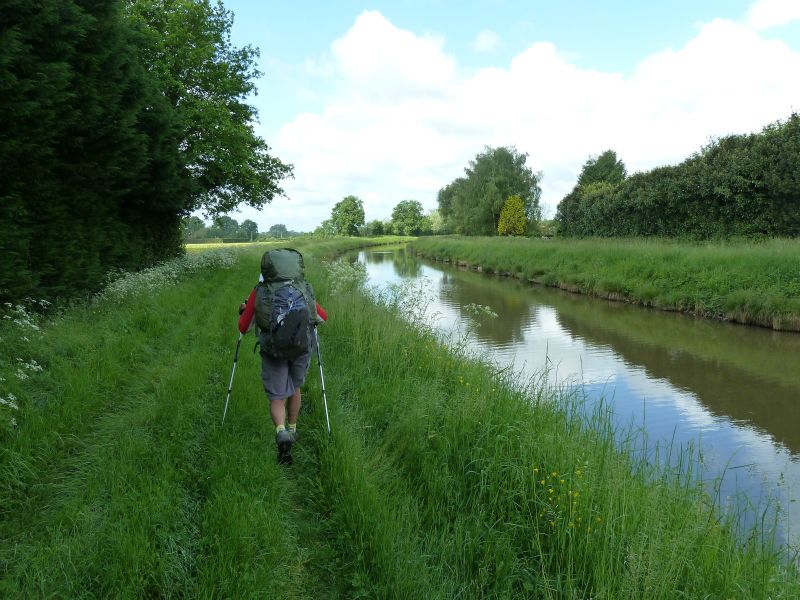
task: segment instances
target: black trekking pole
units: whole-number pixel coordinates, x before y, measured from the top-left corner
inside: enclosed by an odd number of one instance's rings
[[[234,376],[237,364],[239,351],[243,335],[244,334],[240,333],[238,339],[235,354],[232,371],[228,388],[227,393],[222,420],[222,424],[223,426],[226,415],[230,398]]]
[[[317,351],[319,368],[320,370],[320,376],[325,412],[327,429],[329,436],[331,432],[328,409],[325,388],[322,362],[319,339],[316,326],[314,326],[314,332]]]

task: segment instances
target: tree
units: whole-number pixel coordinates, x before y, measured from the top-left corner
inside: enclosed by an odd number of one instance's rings
[[[523,200],[518,196],[512,194],[506,201],[502,207],[498,227],[498,235],[518,235],[516,236],[525,235],[527,227],[527,219],[525,213]]]
[[[176,114],[161,92],[160,82],[139,61],[142,39],[122,17],[121,1],[90,2],[71,0],[5,1],[0,9],[0,129],[0,280],[0,302],[29,296],[46,299],[66,298],[80,292],[98,290],[110,268],[137,269],[181,251],[180,215],[188,213],[187,191],[179,148],[179,125]]]
[[[432,235],[437,235],[441,234],[445,232],[444,221],[439,210],[431,210],[427,216],[427,217]]]
[[[292,168],[270,154],[266,142],[254,133],[253,124],[257,116],[255,108],[244,101],[255,90],[254,82],[261,74],[256,67],[258,51],[250,46],[236,48],[231,43],[232,13],[224,8],[220,0],[214,4],[209,0],[126,0],[126,14],[128,21],[141,30],[146,42],[140,49],[141,60],[159,81],[163,94],[175,111],[182,126],[182,138],[179,145],[191,188],[192,208],[201,208],[211,216],[231,211],[241,202],[259,208],[284,193],[280,181],[292,175]]]
[[[592,156],[584,163],[575,186],[572,191],[563,198],[557,207],[556,220],[559,232],[564,235],[590,235],[593,228],[592,220],[594,216],[590,214],[589,207],[613,194],[616,187],[624,181],[627,175],[625,166],[613,150],[608,150],[598,156]]]
[[[322,222],[313,232],[315,236],[324,237],[331,237],[336,235],[336,231],[334,227],[331,219],[327,219]]]
[[[331,214],[331,224],[336,235],[349,236],[354,236],[358,235],[358,228],[364,226],[365,222],[365,217],[362,200],[352,195],[349,195],[335,205]]]
[[[382,221],[378,220],[373,220],[366,224],[366,230],[365,228],[366,235],[372,237],[384,235],[384,225]]]
[[[240,227],[238,221],[227,215],[220,215],[214,219],[214,223],[220,234],[216,237],[231,238],[236,238],[240,237]]]
[[[583,187],[592,183],[605,182],[617,185],[623,181],[627,175],[624,163],[618,159],[616,153],[612,150],[608,150],[597,156],[590,157],[584,165],[578,179],[577,186]]]
[[[447,227],[459,233],[470,235],[494,235],[497,230],[502,206],[508,196],[517,195],[522,199],[525,214],[530,221],[538,220],[540,213],[539,203],[541,192],[539,185],[541,173],[534,173],[526,164],[527,154],[520,153],[513,147],[492,148],[487,146],[482,153],[478,154],[465,170],[466,177],[459,178],[440,190],[438,195],[439,209]]]
[[[287,234],[287,227],[282,224],[275,224],[269,228],[268,232],[271,237],[278,238],[288,237]]]
[[[257,239],[258,233],[258,225],[253,221],[249,219],[245,219],[240,226],[240,233],[251,240],[251,241]]]
[[[205,234],[206,229],[205,224],[199,217],[193,215],[188,217],[187,217],[182,220],[183,234],[184,239],[198,239],[201,233]]]
[[[419,235],[423,226],[423,209],[421,203],[415,200],[403,200],[396,205],[393,210],[391,219],[394,231],[401,235]]]

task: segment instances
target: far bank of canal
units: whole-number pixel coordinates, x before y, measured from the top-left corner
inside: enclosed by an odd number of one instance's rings
[[[766,509],[766,497],[776,498],[781,507],[779,538],[794,547],[800,542],[800,335],[692,318],[520,283],[514,280],[483,275],[421,259],[403,247],[366,249],[351,257],[365,265],[370,283],[380,287],[396,283],[424,282],[429,314],[443,332],[476,323],[471,305],[489,306],[498,316],[480,318],[468,334],[468,344],[477,351],[532,378],[547,370],[549,384],[582,387],[589,411],[602,400],[612,408],[616,425],[645,430],[649,448],[659,445],[691,446],[700,454],[707,479],[721,478],[722,502],[750,503],[750,519]]]

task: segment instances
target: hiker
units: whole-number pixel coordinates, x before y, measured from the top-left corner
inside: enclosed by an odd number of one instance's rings
[[[298,437],[297,424],[301,403],[301,391],[310,363],[312,344],[312,328],[327,320],[327,314],[315,300],[311,285],[305,281],[303,257],[298,251],[290,248],[267,250],[262,257],[259,283],[240,307],[239,331],[244,334],[256,325],[262,363],[262,381],[270,403],[270,414],[276,429],[276,441],[279,463],[292,464],[291,447]]]

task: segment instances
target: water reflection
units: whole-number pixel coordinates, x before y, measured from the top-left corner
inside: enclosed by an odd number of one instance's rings
[[[764,489],[780,500],[786,512],[784,536],[791,544],[798,544],[800,524],[796,501],[800,498],[800,352],[800,335],[714,322],[608,302],[421,261],[401,247],[393,250],[363,251],[357,259],[366,264],[370,280],[377,285],[423,277],[431,281],[433,299],[429,311],[438,315],[440,328],[447,330],[475,320],[468,304],[486,305],[499,315],[496,319],[481,319],[471,333],[470,342],[480,353],[531,375],[551,366],[553,382],[579,382],[591,402],[602,397],[611,401],[618,424],[632,423],[645,429],[650,440],[695,446],[701,453],[710,478],[723,474],[722,497],[744,492],[757,505]]]
[[[440,301],[456,309],[463,320],[477,320],[481,326],[475,329],[475,335],[482,342],[504,347],[522,342],[524,338],[524,331],[535,322],[535,308],[519,286],[510,286],[504,289],[502,294],[497,294],[496,285],[485,285],[486,282],[479,278],[465,279],[456,277],[455,273],[444,272],[441,277]],[[474,312],[467,307],[473,303],[489,307],[497,314],[497,318],[485,317],[476,317]]]

